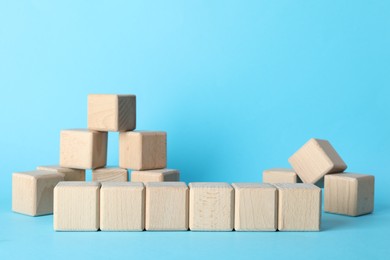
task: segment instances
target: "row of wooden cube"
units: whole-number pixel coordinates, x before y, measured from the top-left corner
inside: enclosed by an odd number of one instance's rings
[[[58,231],[96,231],[100,229],[106,231],[178,230],[209,231],[230,231],[234,229],[238,231],[320,231],[321,213],[321,189],[311,184],[279,184],[275,185],[256,183],[234,183],[230,185],[226,183],[191,183],[187,186],[184,182],[153,182],[144,184],[135,182],[121,183],[107,182],[101,184],[97,182],[61,182],[54,188],[54,229]]]

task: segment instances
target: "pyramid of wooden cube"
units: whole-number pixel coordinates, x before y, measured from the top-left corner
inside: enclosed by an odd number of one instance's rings
[[[136,95],[121,95],[99,94],[92,94],[88,96],[88,129],[102,131],[130,131],[136,128]]]
[[[133,132],[124,132],[120,133],[119,138],[119,166],[122,168],[128,168],[134,170],[143,170],[158,169],[165,168],[167,159],[166,152],[166,132],[157,132],[135,131]]]
[[[100,192],[100,229],[103,231],[144,231],[145,192],[145,188],[143,184],[139,182],[106,182],[102,184]]]
[[[92,170],[92,179],[93,181],[104,182],[127,182],[128,180],[128,173],[127,169],[112,167],[108,167],[106,168],[100,168]]]
[[[135,171],[132,171],[131,176],[131,181],[134,182],[161,182],[180,181],[180,174],[178,170],[168,169],[158,169],[156,170]]]
[[[278,189],[278,231],[319,231],[321,223],[321,189],[313,184],[297,183],[299,184],[288,183],[274,184]]]
[[[64,176],[64,181],[85,181],[85,170],[83,169],[78,169],[64,168],[57,165],[52,165],[48,166],[38,166],[37,169],[38,170],[54,172],[60,174]]]
[[[192,231],[232,231],[234,223],[234,190],[232,186],[226,183],[210,182],[209,183],[203,182],[189,183],[190,193],[189,227]]]
[[[145,184],[146,188],[145,223],[145,230],[174,230],[178,231],[188,230],[188,186],[183,182],[150,182]]]
[[[31,171],[27,172],[21,172],[13,173],[12,178],[12,211],[32,216],[44,215],[53,213],[53,189],[59,182],[64,180],[64,176],[52,172],[42,171]]]
[[[88,169],[93,169],[103,167],[106,165],[107,153],[107,133],[103,132],[84,130],[62,130],[60,137],[60,166],[65,168]]]
[[[277,228],[277,191],[276,187],[270,184],[263,183],[232,183],[235,192],[234,227],[235,231],[275,231]]]
[[[302,182],[298,176],[293,169],[285,168],[274,168],[272,169],[264,170],[263,173],[263,183],[298,183]]]
[[[293,168],[300,178],[304,183],[315,183],[319,181],[327,174],[332,173],[342,172],[348,167],[329,142],[325,140],[311,139],[295,153],[288,160]]]
[[[99,229],[100,219],[100,183],[96,182],[60,182],[54,189],[54,230],[59,231],[96,231]]]
[[[354,216],[358,216],[370,213],[374,210],[374,176],[370,175],[347,173],[342,173],[340,174],[334,174],[325,176],[324,203],[324,208],[326,212]]]

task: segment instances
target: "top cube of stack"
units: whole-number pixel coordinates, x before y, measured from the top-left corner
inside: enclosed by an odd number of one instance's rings
[[[103,94],[89,94],[88,97],[88,127],[90,130],[105,131],[114,131],[118,132],[135,130],[136,126],[136,95],[125,95]]]

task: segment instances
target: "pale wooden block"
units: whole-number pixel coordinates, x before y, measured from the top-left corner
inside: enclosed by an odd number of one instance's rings
[[[374,176],[361,174],[347,173],[342,173],[340,174],[325,175],[324,204],[324,208],[326,212],[341,214],[352,216],[357,216],[370,213],[374,210],[374,183],[375,181]]]
[[[165,132],[157,132],[135,131],[133,132],[126,132],[120,133],[119,138],[119,164],[121,168],[128,168],[134,170],[143,170],[158,169],[165,168],[167,159],[166,152],[166,139],[167,137]]]
[[[54,172],[60,174],[64,176],[64,181],[85,181],[85,170],[83,169],[78,169],[64,168],[57,165],[52,165],[48,166],[38,166],[37,169],[38,170]]]
[[[106,182],[127,182],[128,180],[128,173],[127,169],[111,167],[106,167],[108,168],[100,168],[92,170],[92,179],[93,181]]]
[[[100,229],[103,231],[144,231],[145,193],[145,188],[142,182],[106,182],[102,184],[100,192]]]
[[[99,221],[100,213],[100,182],[60,182],[54,189],[54,230],[59,231],[96,231],[99,229],[100,219]]]
[[[190,193],[189,227],[192,231],[232,231],[234,223],[234,190],[231,185],[226,183],[210,182],[189,183]]]
[[[321,189],[313,184],[297,183],[298,184],[288,183],[282,184],[274,184],[278,189],[278,230],[283,231],[319,231],[321,222]]]
[[[178,170],[168,169],[158,169],[156,170],[135,171],[132,171],[131,176],[131,181],[134,182],[159,182],[180,181],[180,174]]]
[[[303,182],[308,183],[315,183],[319,181],[327,174],[332,173],[342,172],[348,167],[329,142],[325,140],[316,139],[312,138],[303,146],[288,159],[291,165]]]
[[[89,94],[88,97],[88,128],[92,130],[105,131],[130,131],[136,128],[136,95],[125,95],[103,94]]]
[[[31,171],[27,172],[17,172],[12,174],[12,211],[32,216],[44,215],[53,213],[53,189],[59,182],[64,180],[63,175],[45,171]]]
[[[188,230],[188,186],[183,182],[150,182],[145,184],[146,188],[146,194],[145,227],[146,230]]]
[[[277,191],[276,187],[270,184],[262,183],[233,183],[232,185],[235,193],[234,228],[237,231],[275,231],[277,228]]]
[[[62,130],[60,138],[60,166],[65,168],[88,169],[93,169],[103,167],[106,165],[107,151],[107,133],[103,132],[93,131],[78,129],[79,130]]]
[[[263,183],[297,183],[301,182],[300,178],[297,175],[293,169],[287,168],[275,168],[271,169],[265,170],[263,172]]]

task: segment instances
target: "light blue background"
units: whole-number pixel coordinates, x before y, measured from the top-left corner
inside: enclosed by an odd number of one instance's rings
[[[237,259],[246,258],[349,259],[386,258],[389,253],[390,211],[389,207],[390,103],[390,1],[385,1],[82,1],[11,1],[0,1],[0,87],[1,91],[0,128],[0,258],[21,257],[39,258],[102,257],[112,256],[177,258],[181,259],[218,258]],[[132,93],[137,95],[137,129],[168,131],[168,167],[181,169],[183,181],[261,181],[261,171],[269,167],[288,167],[287,158],[311,137],[329,139],[350,167],[348,171],[374,174],[376,178],[375,214],[355,218],[323,214],[323,231],[312,233],[238,233],[153,232],[133,233],[55,233],[52,229],[52,216],[33,218],[11,213],[11,172],[35,169],[37,165],[58,163],[60,129],[86,127],[86,106],[88,93]],[[117,134],[109,134],[109,165],[116,165],[118,160]]]

